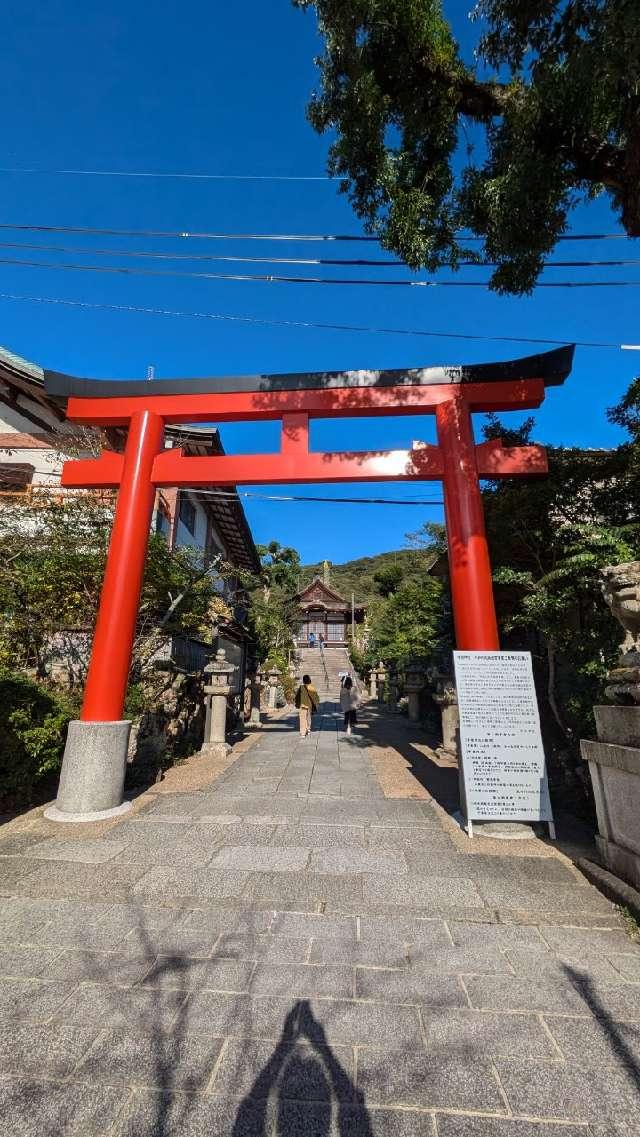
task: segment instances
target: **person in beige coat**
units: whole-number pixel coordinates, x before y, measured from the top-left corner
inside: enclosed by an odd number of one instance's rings
[[[312,714],[319,708],[319,696],[316,689],[311,683],[311,679],[309,675],[303,675],[302,679],[302,683],[299,687],[295,697],[295,705],[299,712],[300,735],[302,739],[306,737],[311,733],[311,722]]]

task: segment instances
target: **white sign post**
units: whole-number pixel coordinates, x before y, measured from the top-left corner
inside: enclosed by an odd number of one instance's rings
[[[502,651],[492,652],[454,651],[454,661],[460,720],[461,764],[464,801],[469,837],[473,836],[472,822],[476,820],[543,821],[548,823],[551,838],[556,839],[549,793],[530,652]]]

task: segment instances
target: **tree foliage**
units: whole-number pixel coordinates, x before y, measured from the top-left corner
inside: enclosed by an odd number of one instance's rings
[[[466,63],[439,0],[293,0],[299,8],[315,7],[325,52],[318,61],[321,82],[307,112],[315,130],[334,132],[329,164],[366,228],[414,268],[454,267],[477,256],[459,240],[461,228],[482,238],[485,258],[495,264],[491,287],[504,293],[530,292],[578,200],[605,191],[627,234],[640,236],[640,4],[629,0],[480,0],[473,14],[479,29],[474,64]]]
[[[638,504],[637,447],[630,442],[610,452],[548,447],[549,475],[541,480],[507,480],[493,484],[484,495],[486,520],[495,580],[499,622],[509,646],[529,648],[533,653],[543,703],[559,748],[568,747],[576,760],[578,739],[592,732],[592,705],[601,698],[604,677],[617,656],[621,633],[603,600],[600,570],[604,565],[636,558],[640,544],[640,516]],[[495,435],[495,421],[487,433]],[[530,423],[523,428],[528,438]]]
[[[273,540],[266,545],[258,545],[257,550],[261,563],[261,579],[265,600],[268,601],[272,589],[277,588],[282,592],[293,594],[298,586],[300,567],[300,556],[294,548],[282,546],[277,540]]]
[[[41,678],[47,674],[53,639],[67,632],[91,632],[96,619],[113,516],[112,501],[95,495],[47,493],[43,491],[28,499],[5,499],[0,511],[0,660],[15,669],[33,669]],[[231,614],[216,586],[226,571],[225,566],[214,563],[205,566],[197,552],[190,549],[171,550],[162,536],[151,536],[138,616],[132,671],[136,674],[165,638],[174,633],[203,634],[210,630],[215,620]],[[74,678],[83,681],[83,660]]]

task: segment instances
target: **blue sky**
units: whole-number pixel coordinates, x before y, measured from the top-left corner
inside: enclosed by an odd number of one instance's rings
[[[4,135],[0,166],[40,170],[73,169],[263,175],[324,175],[327,143],[309,128],[303,111],[316,78],[312,59],[319,48],[312,14],[295,11],[286,0],[247,0],[241,5],[159,1],[150,20],[143,5],[56,0],[45,6],[32,0],[7,0],[0,99]],[[540,291],[528,299],[501,298],[480,289],[331,288],[74,272],[0,264],[0,293],[289,320],[304,320],[502,335],[636,342],[640,339],[637,290]],[[0,343],[45,366],[91,376],[142,377],[151,363],[160,376],[342,368],[414,366],[510,358],[536,349],[517,345],[301,329],[96,310],[0,299]],[[0,222],[154,230],[242,232],[360,232],[346,201],[330,182],[215,181],[0,173]],[[441,516],[441,507],[332,505],[250,501],[245,505],[256,539],[296,544],[305,560],[341,560],[401,546],[406,532]],[[564,389],[553,389],[537,417],[536,437],[554,443],[609,447],[620,439],[619,432],[605,421],[605,410],[623,393],[638,370],[639,354],[579,348],[573,373]],[[394,447],[433,437],[432,419],[315,423],[311,443],[318,447]],[[331,496],[441,497],[439,484],[300,488],[295,492]],[[226,427],[221,433],[228,450],[275,448],[273,425]],[[603,200],[577,211],[575,231],[611,231],[618,228]],[[106,239],[3,232],[0,240],[100,248]],[[0,249],[0,257],[115,265],[117,258]],[[268,248],[251,243],[188,242],[189,253],[260,255]],[[632,254],[632,242],[591,243],[563,248],[584,258]],[[469,55],[476,34],[465,17],[469,4],[451,1],[446,7]],[[167,251],[177,243],[143,238],[110,242],[110,247]],[[269,246],[272,255],[316,255],[317,245]],[[639,275],[631,269],[589,270],[600,278]],[[333,246],[327,255],[360,255],[359,246]]]

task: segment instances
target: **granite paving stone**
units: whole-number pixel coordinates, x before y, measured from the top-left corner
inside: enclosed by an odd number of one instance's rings
[[[464,981],[472,1006],[477,1009],[497,1011],[534,1011],[585,1016],[589,1016],[589,1008],[580,991],[569,980],[541,979],[536,975],[528,978],[491,975],[465,977]]]
[[[291,846],[309,847],[313,849],[326,848],[350,848],[363,849],[365,844],[365,836],[366,830],[364,826],[338,826],[319,823],[313,824],[309,823],[302,825],[278,825],[273,838],[273,844],[279,847]]]
[[[417,1008],[342,1000],[311,999],[303,1003],[300,1014],[300,1028],[311,1041],[326,1042],[330,1045],[344,1043],[379,1046],[401,1051],[411,1048],[420,1049],[423,1045]]]
[[[333,849],[312,850],[309,863],[310,871],[327,874],[347,873],[352,874],[362,873],[375,874],[399,874],[407,872],[406,864],[402,855],[354,848],[331,848]]]
[[[274,1046],[273,1042],[246,1039],[240,1040],[231,1039],[226,1046],[211,1088],[212,1092],[233,1097],[249,1097],[257,1100],[269,1097],[277,1083],[279,1099],[296,1099],[301,1101],[326,1100],[353,1101],[355,1066],[353,1048],[333,1047],[330,1054],[324,1049],[317,1050],[307,1042],[284,1043]]]
[[[30,861],[31,869],[26,877],[20,881],[20,895],[48,899],[52,898],[69,899],[92,896],[103,901],[107,898],[118,900],[132,895],[135,885],[145,873],[145,866],[124,864],[116,865],[112,863],[92,866],[90,873],[85,865],[79,863]],[[34,863],[39,866],[34,870]]]
[[[194,931],[178,923],[167,928],[153,929],[138,927],[129,932],[120,943],[120,951],[143,952],[148,955],[169,954],[191,958],[211,956],[218,937],[216,932]]]
[[[142,980],[152,967],[155,956],[134,956],[117,952],[104,952],[84,950],[67,949],[61,952],[57,952],[52,960],[45,968],[42,974],[42,979],[74,981],[81,983],[93,983],[127,987],[135,985]]]
[[[13,835],[0,839],[0,857],[13,856],[17,856],[23,854],[32,846],[36,845],[41,842],[41,834],[36,834],[30,831],[14,833]]]
[[[117,1115],[122,1106],[122,1093],[116,1088],[91,1084],[71,1084],[57,1085],[49,1081],[38,1081],[29,1079],[0,1079],[0,1123],[4,1133],[13,1137],[104,1137],[112,1132]]]
[[[585,979],[577,985],[585,1002],[588,1006],[592,1014],[599,1018],[606,1018],[618,1021],[640,1022],[640,985],[627,983],[612,985]]]
[[[577,1030],[575,1021],[567,1018],[548,1016],[545,1020],[548,1028],[560,1049],[568,1061],[580,1065],[584,1063],[591,1065],[614,1065],[625,1064],[636,1068],[640,1080],[640,1023],[615,1022],[609,1019],[593,1019],[580,1023]]]
[[[157,866],[144,873],[134,886],[136,896],[157,900],[171,897],[182,899],[193,897],[202,897],[223,899],[240,898],[252,880],[251,873],[235,871],[226,871],[218,867],[202,869],[192,868],[167,868],[163,866]]]
[[[358,1051],[358,1087],[370,1103],[467,1110],[507,1112],[490,1064],[479,1061],[473,1063],[444,1061],[430,1054],[418,1053],[393,1054],[363,1048]]]
[[[549,951],[548,945],[544,940],[537,926],[488,924],[461,922],[448,919],[447,926],[454,944],[462,946],[494,947],[503,949],[516,948],[525,948],[532,950]]]
[[[73,981],[66,983],[50,982],[34,979],[10,979],[4,978],[0,984],[0,1021],[7,1022],[45,1022],[63,1005],[75,988]]]
[[[558,1052],[538,1016],[534,1014],[493,1014],[464,1007],[442,1010],[436,1008],[423,1006],[421,1014],[427,1051],[436,1059],[454,1060],[467,1062],[497,1057],[555,1059],[559,1057]],[[569,1023],[572,1030],[576,1034],[576,1020],[563,1019],[558,1021]],[[584,1029],[581,1022],[579,1033]]]
[[[123,1028],[127,1025],[151,1032],[169,1030],[185,1000],[185,994],[180,991],[142,990],[103,985],[85,985],[75,988],[61,1008],[59,1002],[54,1009],[56,1019],[62,1019],[67,1023],[104,1027]]]
[[[473,882],[462,878],[429,878],[410,875],[403,877],[389,875],[379,878],[367,873],[364,878],[364,902],[379,906],[385,904],[394,907],[408,909],[444,909],[461,905],[483,907],[483,901]]]
[[[361,943],[376,943],[385,940],[406,943],[419,943],[434,949],[449,949],[452,945],[452,940],[442,919],[425,919],[397,916],[389,917],[363,916],[359,922]]]
[[[442,1113],[438,1115],[438,1137],[592,1137],[582,1125],[562,1125],[505,1119],[496,1119],[485,1117],[453,1116]]]
[[[117,1130],[117,1137],[265,1137],[265,1111],[263,1104],[244,1102],[199,1094],[176,1093],[172,1094],[139,1090],[127,1102]]]
[[[192,959],[177,955],[159,956],[147,971],[143,983],[144,987],[171,988],[180,991],[207,989],[242,993],[247,990],[254,968],[251,962],[237,962],[225,959],[215,960]]]
[[[255,873],[252,885],[252,900],[282,908],[317,910],[319,904],[326,905],[330,903],[334,908],[346,908],[351,912],[361,910],[363,903],[363,880],[361,876],[348,874],[332,875],[313,873],[281,873]]]
[[[226,933],[221,936],[214,949],[214,957],[223,957],[232,959],[263,961],[286,963],[305,963],[309,954],[309,939],[292,939],[282,936],[233,933]]]
[[[505,959],[513,969],[517,975],[530,975],[533,968],[538,976],[562,979],[566,977],[574,980],[588,978],[610,983],[625,983],[623,975],[606,959],[594,954],[572,957],[550,953],[542,953],[534,949],[533,955],[527,948],[510,950],[505,953]]]
[[[15,890],[18,883],[34,873],[35,862],[16,858],[4,858],[0,860],[0,895],[11,895]]]
[[[356,969],[356,996],[360,998],[392,1003],[408,1003],[439,1007],[448,1007],[467,1006],[468,1002],[464,990],[455,975],[436,975],[418,968],[392,969],[362,968]]]
[[[120,1030],[111,1030],[103,1033],[83,1060],[75,1074],[76,1079],[116,1086],[155,1086],[164,1090],[204,1090],[211,1078],[214,1067],[223,1045],[223,1040],[194,1035],[185,1037],[164,1037],[151,1033],[124,1033]]]
[[[357,926],[355,918],[349,916],[343,917],[327,916],[318,914],[298,912],[277,913],[270,930],[274,935],[286,937],[299,938],[311,937],[315,940],[355,941],[357,934]]]
[[[8,947],[0,946],[0,977],[6,976],[38,978],[46,971],[48,966],[60,952],[60,948],[48,948],[35,945],[18,945],[14,944]]]
[[[259,935],[269,932],[272,928],[276,913],[272,910],[211,909],[195,909],[182,916],[182,921],[180,925],[185,931],[194,932],[207,932],[216,937],[224,933],[231,933]]]
[[[639,1099],[637,1070],[621,1067],[587,1067],[584,1063],[579,1070],[561,1065],[524,1063],[517,1066],[500,1061],[497,1065],[498,1074],[512,1110],[516,1113],[543,1118],[601,1122],[608,1118],[637,1123]]]
[[[552,950],[570,955],[577,955],[580,951],[607,956],[613,953],[627,953],[640,955],[640,944],[634,944],[622,929],[603,930],[580,927],[546,925],[540,929],[542,937]]]
[[[633,955],[621,954],[613,954],[608,957],[608,962],[626,979],[630,982],[636,983],[640,983],[640,954]]]
[[[99,1027],[59,1026],[14,1023],[0,1026],[0,1075],[13,1074],[41,1077],[65,1078],[73,1072],[96,1038]]]
[[[214,857],[211,863],[214,869],[218,868],[239,871],[278,872],[302,872],[308,865],[310,849],[303,847],[292,847],[280,848],[225,845]]]
[[[281,966],[270,964],[258,964],[250,982],[250,991],[255,995],[266,995],[278,997],[306,998],[312,995],[351,998],[354,994],[354,969],[350,967],[311,965],[301,965]]]
[[[293,1037],[300,1010],[291,998],[281,999],[264,997],[255,999],[247,995],[229,994],[205,991],[200,991],[190,995],[181,1015],[181,1027],[187,1033],[198,1033],[222,1037],[230,1036],[279,1040]]]
[[[126,847],[125,842],[113,840],[107,841],[98,839],[88,840],[63,840],[49,839],[30,847],[28,851],[28,857],[48,861],[55,861],[76,862],[84,864],[101,864],[112,859]]]

